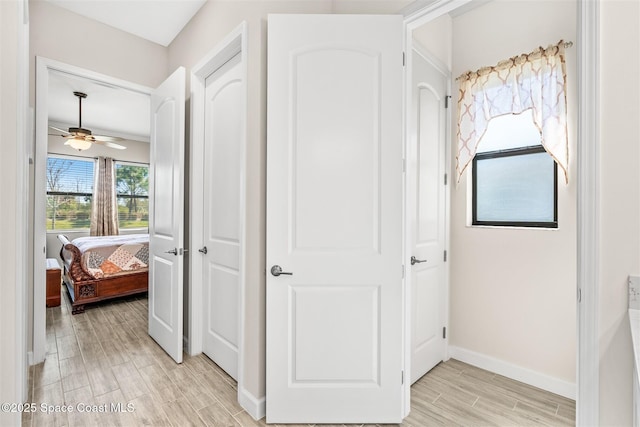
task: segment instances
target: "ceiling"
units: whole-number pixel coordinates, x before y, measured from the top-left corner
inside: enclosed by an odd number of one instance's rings
[[[55,5],[145,39],[167,47],[204,4],[208,0],[73,0],[45,0]]]
[[[89,94],[83,101],[83,127],[91,129],[96,134],[119,136],[129,139],[144,141],[149,141],[149,96],[62,73],[51,72],[49,84],[49,124],[65,129],[78,124],[78,99],[73,94],[74,90]],[[45,0],[55,5],[159,44],[167,47],[207,0]],[[465,7],[472,8],[485,3],[490,0],[474,0]],[[461,8],[457,13],[464,13],[467,9]]]
[[[82,101],[83,118],[82,125],[96,134],[122,137],[128,139],[148,142],[150,133],[149,96],[124,89],[58,72],[51,72],[49,82],[49,124],[64,129],[78,125],[78,98],[73,95],[74,90],[85,93],[89,96]],[[45,0],[50,3],[86,17],[167,47],[207,0]]]
[[[95,134],[118,136],[129,139],[149,142],[150,128],[150,99],[148,95],[63,73],[52,70],[49,74],[49,88],[48,101],[49,123],[54,126],[65,128],[78,125],[78,98],[72,94],[75,90],[89,95],[82,102],[82,126],[91,130]]]

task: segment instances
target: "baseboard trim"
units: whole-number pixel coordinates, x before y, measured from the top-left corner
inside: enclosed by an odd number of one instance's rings
[[[238,401],[241,407],[255,420],[259,420],[265,417],[266,413],[266,401],[265,397],[257,398],[244,388],[239,386],[238,389]]]
[[[562,396],[574,400],[576,399],[576,384],[509,363],[499,359],[462,348],[454,346],[449,346],[448,351],[449,357],[469,364],[504,376],[533,386]]]

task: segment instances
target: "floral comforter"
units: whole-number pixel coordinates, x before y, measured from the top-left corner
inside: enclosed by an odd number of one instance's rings
[[[149,249],[149,234],[133,234],[131,235],[105,236],[95,236],[76,238],[72,242],[80,251],[82,255],[81,261],[84,268],[96,279],[129,273],[133,271],[148,271]]]

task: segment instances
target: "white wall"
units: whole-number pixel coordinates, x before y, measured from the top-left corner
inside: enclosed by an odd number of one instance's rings
[[[600,97],[600,282],[600,426],[619,426],[632,424],[632,381],[633,369],[631,340],[627,310],[627,275],[640,273],[640,145],[640,86],[638,82],[640,74],[640,3],[636,1],[602,0],[600,20]]]
[[[17,225],[26,226],[26,221],[18,219],[23,215],[22,206],[19,202],[21,196],[21,172],[26,169],[26,164],[21,163],[24,159],[20,152],[22,145],[20,128],[24,119],[18,113],[18,108],[26,108],[26,99],[21,103],[22,82],[27,80],[21,78],[20,72],[26,72],[26,63],[22,63],[22,53],[19,49],[21,41],[27,42],[26,33],[23,40],[20,14],[23,2],[13,1],[1,1],[0,6],[0,57],[2,58],[0,72],[0,180],[6,184],[0,187],[0,233],[3,237],[3,243],[0,247],[0,269],[2,276],[0,283],[0,346],[0,402],[5,403],[22,403],[26,395],[22,394],[25,384],[22,380],[26,378],[23,329],[19,327],[19,318],[24,316],[21,306],[24,287],[22,272],[24,254],[20,252],[19,242],[24,242],[24,229]],[[0,426],[20,425],[20,414],[2,411],[0,415]]]
[[[41,56],[147,86],[155,87],[168,76],[168,63],[167,48],[74,13],[42,0],[30,0],[30,33],[30,59],[32,98],[33,103],[33,85],[35,81],[35,56]]]
[[[452,68],[452,18],[447,14],[425,24],[413,31],[413,37],[420,45],[437,59],[448,67],[450,71]]]
[[[468,171],[458,185],[453,185],[451,195],[451,278],[450,345],[548,376],[566,383],[575,383],[576,337],[576,145],[576,49],[568,49],[566,56],[571,180],[567,186],[560,178],[558,192],[559,229],[553,230],[467,227]],[[466,71],[494,64],[501,60],[564,40],[576,41],[576,2],[572,0],[542,1],[523,0],[515,1],[496,0],[453,19],[453,78]],[[452,134],[454,135],[457,114],[454,109]],[[458,87],[454,82],[452,96],[456,100]],[[452,170],[455,171],[455,153],[452,157]]]

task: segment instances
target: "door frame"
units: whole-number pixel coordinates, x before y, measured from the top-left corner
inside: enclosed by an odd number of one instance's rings
[[[204,219],[202,213],[204,209],[204,201],[202,197],[204,189],[202,177],[204,173],[205,125],[204,105],[205,101],[206,79],[232,58],[240,54],[240,70],[242,77],[241,96],[240,185],[240,208],[238,298],[238,346],[237,398],[240,405],[251,415],[257,419],[264,415],[264,401],[258,402],[245,387],[244,376],[244,354],[246,298],[245,274],[246,270],[246,231],[247,227],[246,200],[246,163],[248,98],[247,81],[248,74],[247,35],[247,24],[244,20],[221,41],[192,68],[190,87],[191,95],[189,173],[189,244],[190,249],[188,298],[189,310],[188,326],[189,336],[187,346],[189,355],[201,354],[203,350],[203,309],[202,305],[203,287],[203,260],[196,252],[204,245],[203,241]]]
[[[84,79],[91,80],[115,87],[137,92],[150,97],[152,89],[148,87],[75,66],[42,57],[36,56],[36,98],[35,121],[34,176],[34,221],[32,226],[33,234],[33,345],[29,363],[36,364],[45,360],[46,352],[46,308],[45,304],[46,290],[45,264],[46,256],[46,165],[48,141],[48,105],[49,75],[51,71],[60,72]]]
[[[577,113],[578,163],[576,177],[578,185],[577,204],[577,307],[576,402],[576,425],[597,425],[599,421],[599,278],[599,175],[599,46],[599,0],[577,0],[577,39],[578,109]],[[404,10],[405,22],[405,51],[407,55],[406,75],[405,82],[409,89],[413,41],[413,30],[459,7],[469,4],[472,0],[437,0],[427,4],[416,1]],[[404,95],[410,100],[410,93],[407,88]],[[475,0],[482,5],[483,0]]]

